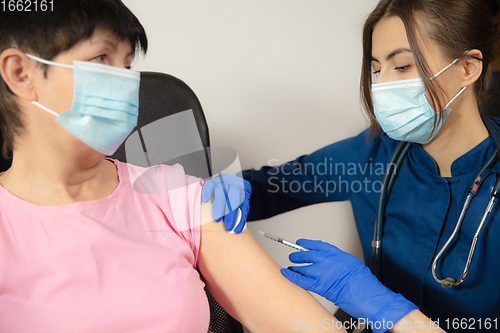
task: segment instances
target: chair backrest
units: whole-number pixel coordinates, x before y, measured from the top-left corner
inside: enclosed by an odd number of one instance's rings
[[[12,159],[6,160],[1,153],[0,154],[0,172],[3,172],[10,168],[11,164],[12,166]],[[3,142],[4,142],[2,134],[0,130],[0,152],[3,146]]]
[[[147,72],[141,72],[141,81],[139,97],[139,113],[137,131],[133,132],[111,157],[122,161],[141,166],[151,166],[159,163],[172,164],[179,162],[184,167],[186,174],[207,178],[211,173],[209,159],[204,149],[210,146],[208,126],[200,103],[194,92],[182,81],[173,76],[161,73]],[[210,307],[210,320],[209,331],[216,333],[243,333],[242,325],[228,314],[205,289]]]
[[[170,75],[152,72],[142,72],[139,96],[139,115],[136,129],[117,150],[112,157],[124,162],[145,167],[162,163],[173,164],[186,155],[202,150],[210,145],[208,126],[200,102],[192,90],[182,81]],[[188,171],[193,167],[189,160],[183,164],[187,174],[193,174]]]

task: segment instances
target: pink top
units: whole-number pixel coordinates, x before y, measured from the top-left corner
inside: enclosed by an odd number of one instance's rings
[[[208,332],[209,309],[203,283],[196,269],[200,243],[200,211],[202,180],[185,174],[181,165],[142,168],[112,160],[116,164],[120,181],[114,192],[104,199],[80,202],[59,206],[39,206],[18,198],[0,186],[0,332],[14,333],[23,332],[79,333],[84,332],[156,332]]]

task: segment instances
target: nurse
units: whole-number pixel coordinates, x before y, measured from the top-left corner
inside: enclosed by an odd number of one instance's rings
[[[313,264],[281,270],[283,274],[292,281],[327,298],[355,317],[369,319],[376,332],[391,328],[382,326],[382,321],[411,324],[411,320],[425,315],[448,332],[474,329],[478,331],[498,331],[500,323],[500,266],[498,256],[500,252],[500,217],[498,207],[494,208],[479,239],[468,276],[461,285],[446,290],[434,280],[431,268],[433,260],[455,228],[472,179],[494,151],[495,144],[483,122],[480,111],[490,79],[496,28],[491,19],[498,11],[498,1],[476,0],[381,0],[364,24],[361,95],[371,127],[354,137],[338,142],[278,167],[266,167],[244,171],[243,176],[252,186],[251,205],[247,220],[259,220],[315,203],[350,200],[365,259],[369,263],[373,228],[381,184],[390,159],[400,141],[412,142],[411,148],[404,160],[386,207],[381,264],[380,283],[359,260],[327,243],[299,239],[298,244],[311,250],[289,255],[292,262]],[[458,237],[440,259],[436,272],[439,277],[461,277],[472,240],[488,202],[495,177],[494,171],[500,172],[500,162],[484,175],[480,190],[469,207]],[[434,328],[429,321],[421,330]],[[353,165],[360,166],[358,171],[347,168]]]

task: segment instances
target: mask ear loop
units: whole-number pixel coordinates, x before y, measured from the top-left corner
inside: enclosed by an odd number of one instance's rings
[[[468,52],[470,51],[468,50],[467,50],[458,58],[457,58],[451,63],[445,67],[436,74],[431,78],[429,79],[432,80],[441,74],[452,66],[462,57]]]
[[[452,63],[451,63],[445,67],[432,77],[430,80],[432,80],[439,76],[441,74],[455,64],[460,58],[455,59]]]
[[[73,69],[73,66],[59,63],[44,59],[30,54],[26,53],[27,56],[32,59],[36,61],[44,64],[49,65],[57,66],[66,68]],[[43,110],[57,117],[59,116],[59,114],[52,110],[44,106],[36,101],[32,101],[31,103]]]
[[[444,108],[446,108],[444,109],[448,108],[449,105],[468,87],[466,86],[467,87],[463,87],[458,94],[449,101]]]
[[[55,116],[56,117],[60,116],[59,115],[59,114],[52,110],[35,101],[30,102],[35,105],[45,111]]]
[[[430,80],[432,80],[434,79],[452,66],[462,57],[458,57],[460,58],[457,58],[451,63],[445,67],[432,77]],[[461,89],[458,94],[453,97],[446,105],[444,108],[445,109],[459,96],[460,96],[467,87],[467,86]],[[462,56],[466,54],[466,53],[470,51],[468,50],[464,52]]]
[[[30,54],[26,53],[26,56],[36,61],[47,65],[51,65],[56,66],[63,67],[71,69],[73,69],[73,66],[71,65],[63,64],[55,62],[38,57]]]

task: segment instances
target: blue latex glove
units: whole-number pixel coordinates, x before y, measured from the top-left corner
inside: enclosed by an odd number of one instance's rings
[[[226,231],[232,231],[236,233],[241,233],[245,227],[246,221],[250,206],[251,186],[249,182],[240,177],[227,174],[221,174],[211,180],[206,181],[202,190],[202,202],[208,202],[214,193],[214,201],[212,206],[213,216],[214,220],[218,222],[224,217],[224,223]],[[238,215],[238,207],[241,212],[241,219],[236,226]]]
[[[316,293],[331,301],[353,317],[362,318],[376,324],[371,326],[375,333],[384,332],[393,326],[401,319],[413,310],[418,309],[414,304],[404,298],[401,294],[397,294],[385,287],[357,257],[345,252],[330,244],[320,241],[304,239],[299,239],[296,243],[311,251],[295,252],[290,254],[289,258],[292,263],[313,263],[307,266],[293,266],[281,270],[282,274],[298,286]]]

